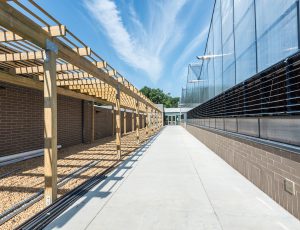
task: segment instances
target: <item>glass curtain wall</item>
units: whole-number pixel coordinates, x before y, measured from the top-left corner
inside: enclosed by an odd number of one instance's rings
[[[299,50],[299,0],[215,0],[215,4],[203,60],[199,64],[200,66],[199,71],[194,77],[200,81],[198,83],[187,81],[185,93],[182,93],[182,103],[200,104],[241,82],[281,60],[291,55]]]
[[[199,81],[198,78],[199,78],[202,66],[202,65],[198,63],[196,64],[191,64],[188,66],[187,85],[185,89],[182,89],[182,91],[181,104],[185,104],[185,106],[194,107],[200,104],[199,101],[203,100],[204,98],[208,98],[207,92],[206,87],[204,84],[204,81]]]

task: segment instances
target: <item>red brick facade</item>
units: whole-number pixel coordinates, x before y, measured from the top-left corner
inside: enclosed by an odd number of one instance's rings
[[[44,104],[43,93],[42,91],[6,84],[0,82],[0,156],[34,150],[43,148],[44,144],[43,129],[44,125],[43,121]],[[84,101],[64,96],[58,95],[57,108],[58,106],[58,144],[65,147],[82,143],[90,143],[92,139],[92,102]],[[94,119],[95,131],[95,140],[100,139],[105,137],[112,136],[113,125],[112,122],[112,114],[111,109],[107,109],[96,107]],[[131,112],[127,112],[127,132],[131,132]],[[122,111],[121,118],[122,132],[124,132],[124,120]],[[114,125],[115,123],[115,115],[114,117]]]
[[[97,108],[95,110],[95,140],[100,139],[105,137],[112,136],[113,125],[112,122],[112,114],[111,109]]]
[[[41,91],[0,83],[1,87],[0,92],[0,156],[43,148],[44,144],[43,133],[43,112],[44,107],[43,92]],[[57,104],[58,110],[58,144],[64,146],[64,147],[76,144],[81,143],[82,139],[82,121],[81,100],[80,100],[58,95],[58,100]]]

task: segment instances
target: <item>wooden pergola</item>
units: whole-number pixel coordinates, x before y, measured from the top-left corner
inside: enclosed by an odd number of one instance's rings
[[[136,119],[136,138],[139,143],[139,113],[146,115],[146,129],[147,133],[162,126],[162,112],[134,86],[89,47],[36,3],[32,0],[28,0],[26,6],[17,1],[0,0],[0,81],[44,91],[44,151],[45,183],[45,204],[49,206],[57,197],[57,94],[80,99],[103,105],[110,105],[116,108],[115,114],[116,118],[116,156],[121,160],[121,119],[120,112],[121,108],[125,109],[124,119],[126,119],[126,109],[133,111],[137,114]]]

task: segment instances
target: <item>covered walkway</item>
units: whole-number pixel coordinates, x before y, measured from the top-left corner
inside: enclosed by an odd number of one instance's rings
[[[119,167],[111,173],[109,177],[96,186],[48,226],[48,229],[153,229],[266,229],[300,229],[300,222],[261,191],[180,126],[174,126],[165,128],[135,153]]]

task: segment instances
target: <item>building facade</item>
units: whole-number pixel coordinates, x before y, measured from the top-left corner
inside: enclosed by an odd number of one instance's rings
[[[299,0],[216,0],[211,21],[205,52],[198,63],[189,66],[186,88],[182,92],[181,103],[185,106],[193,105],[193,109],[187,113],[187,130],[200,140],[228,163],[292,214],[300,219],[300,94],[300,71]]]
[[[183,124],[185,125],[187,121],[187,112],[192,109],[190,108],[184,108],[178,107],[180,108],[164,108],[164,124],[167,125],[178,125]]]
[[[274,1],[270,0],[216,0],[211,21],[205,52],[199,63],[190,65],[189,68],[186,88],[182,92],[182,103],[189,104],[200,104],[214,97],[260,72],[295,53],[299,50],[299,0],[278,0]]]

